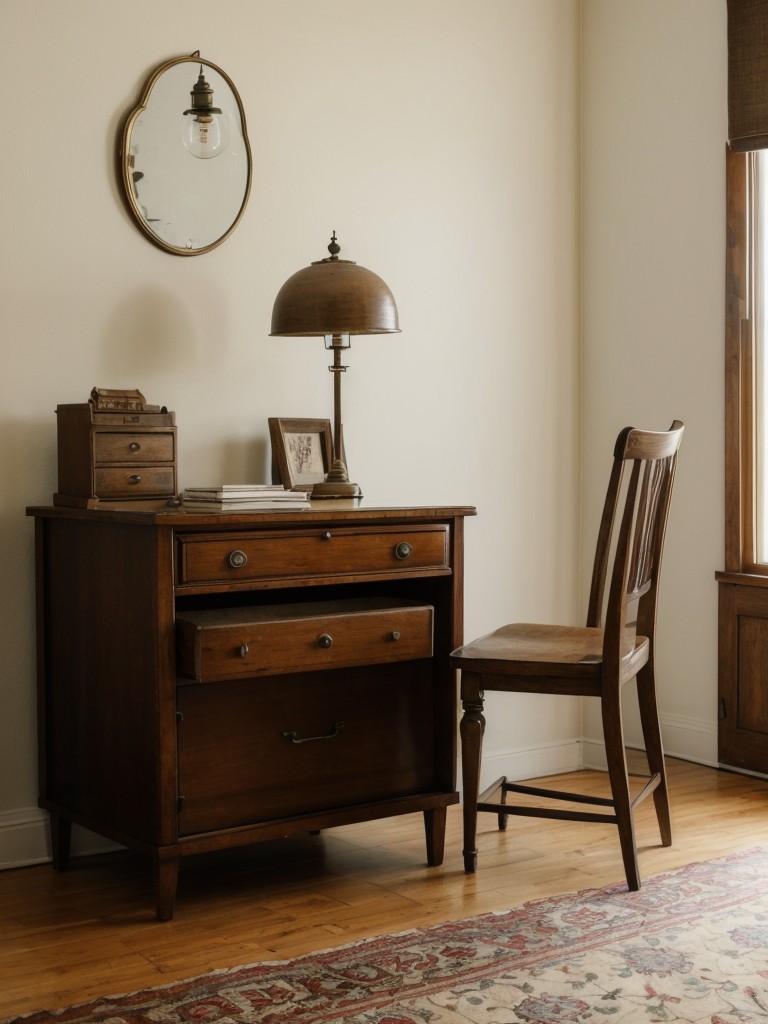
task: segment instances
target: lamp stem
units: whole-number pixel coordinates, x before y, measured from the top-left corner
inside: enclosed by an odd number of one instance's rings
[[[348,368],[340,362],[342,349],[350,346],[345,345],[342,334],[333,333],[330,346],[333,351],[333,364],[327,368],[334,374],[334,415],[332,465],[323,482],[315,484],[312,490],[312,498],[354,498],[361,497],[361,490],[357,484],[350,483],[343,455],[343,435],[341,405],[341,374]]]
[[[343,484],[349,484],[349,479],[343,456],[342,418],[341,407],[341,374],[346,371],[347,367],[341,363],[341,352],[345,347],[342,334],[334,333],[332,337],[331,346],[333,353],[333,364],[328,368],[334,374],[334,418],[333,441],[333,458],[332,465],[326,477],[326,483]]]
[[[334,419],[333,452],[334,463],[343,463],[341,398],[341,375],[347,368],[341,364],[342,336],[334,333],[332,343],[334,361],[331,370],[334,376]]]

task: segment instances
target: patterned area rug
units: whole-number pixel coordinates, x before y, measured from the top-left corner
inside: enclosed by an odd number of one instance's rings
[[[343,1021],[352,1024],[577,1024],[581,1022],[699,1022],[731,1024],[768,1020],[768,851],[754,849],[649,878],[639,893],[628,893],[623,885],[531,902],[517,909],[357,943],[285,962],[270,962],[216,972],[172,986],[97,1001],[55,1013],[39,1013],[16,1019],[30,1024],[308,1024]]]

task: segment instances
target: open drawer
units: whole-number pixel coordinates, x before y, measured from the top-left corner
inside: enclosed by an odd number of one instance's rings
[[[377,664],[432,657],[433,647],[433,610],[432,606],[396,601],[363,598],[306,603],[207,609],[180,613],[177,619],[177,673],[180,678],[202,683],[270,675]]]

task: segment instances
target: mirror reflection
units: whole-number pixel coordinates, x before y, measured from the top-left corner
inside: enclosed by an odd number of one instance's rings
[[[245,210],[251,183],[251,159],[243,108],[234,84],[222,70],[196,54],[163,64],[149,77],[138,105],[128,116],[122,137],[122,166],[123,184],[128,204],[142,231],[163,250],[180,255],[197,255],[216,247],[231,233]]]

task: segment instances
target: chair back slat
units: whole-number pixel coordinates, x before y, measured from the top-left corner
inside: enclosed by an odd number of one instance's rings
[[[663,493],[668,470],[669,458],[662,460],[654,460],[643,464],[641,468],[642,480],[635,521],[633,545],[627,584],[629,593],[638,593],[649,585],[653,574],[656,536],[660,522],[660,503],[663,499]]]
[[[611,555],[612,540],[615,534],[614,524],[622,481],[624,464],[621,458],[614,457],[612,469],[598,533],[586,625],[590,627],[602,627],[604,620],[605,587]]]

